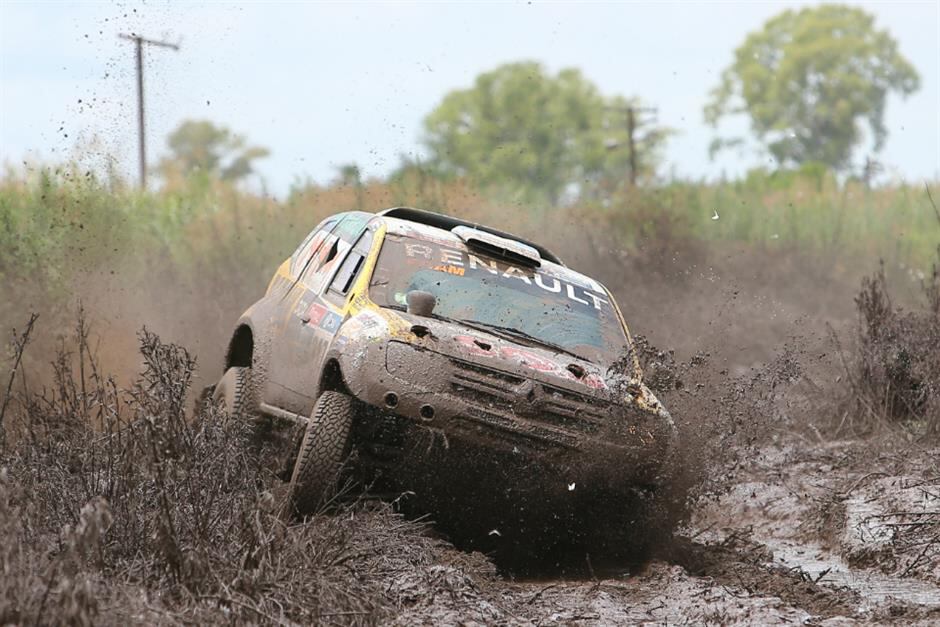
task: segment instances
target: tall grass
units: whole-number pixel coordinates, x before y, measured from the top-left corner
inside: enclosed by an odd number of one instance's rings
[[[940,240],[940,224],[933,212],[923,186],[900,185],[870,190],[860,182],[837,183],[832,177],[819,180],[797,178],[784,187],[771,186],[765,181],[750,180],[714,185],[674,184],[653,192],[654,202],[663,209],[686,217],[693,232],[702,239],[807,249],[854,257],[882,258],[887,261],[927,270],[933,258],[934,248]]]
[[[922,186],[899,185],[869,190],[859,182],[840,183],[830,176],[788,176],[753,175],[741,181],[712,184],[675,182],[654,188],[634,190],[606,201],[558,208],[535,207],[498,201],[458,181],[444,182],[416,175],[388,183],[374,182],[359,186],[297,186],[283,201],[244,192],[217,181],[196,181],[145,194],[113,181],[103,182],[73,167],[22,174],[7,173],[0,181],[0,286],[7,303],[24,293],[61,297],[68,294],[77,277],[93,270],[135,278],[139,284],[152,280],[155,273],[192,293],[207,284],[236,278],[240,284],[261,285],[315,224],[331,213],[356,209],[375,210],[403,203],[462,215],[539,238],[571,226],[600,233],[614,246],[628,250],[668,232],[676,241],[721,246],[727,243],[824,253],[849,260],[882,258],[891,264],[927,273],[940,237],[940,226]]]

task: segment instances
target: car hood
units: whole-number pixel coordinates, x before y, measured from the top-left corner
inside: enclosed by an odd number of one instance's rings
[[[671,423],[671,417],[652,392],[638,379],[609,372],[607,368],[579,358],[529,342],[506,339],[490,332],[469,327],[459,323],[424,317],[386,308],[368,307],[359,311],[346,321],[338,333],[342,343],[363,343],[367,345],[388,341],[387,360],[391,355],[394,344],[411,346],[472,367],[499,372],[569,391],[600,402],[628,405],[657,414]]]
[[[387,312],[402,320],[407,333],[398,334],[402,340],[446,356],[483,367],[510,373],[518,376],[601,397],[609,396],[610,386],[605,377],[606,371],[592,362],[523,340],[515,341],[490,332],[469,327],[459,323],[418,316],[402,312]]]

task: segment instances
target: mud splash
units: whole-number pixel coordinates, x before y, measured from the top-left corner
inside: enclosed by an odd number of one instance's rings
[[[886,554],[882,535],[859,535],[854,544],[844,542],[844,536],[852,536],[854,520],[870,518],[884,507],[895,508],[897,493],[866,486],[872,463],[864,454],[866,442],[809,445],[792,437],[787,442],[760,447],[757,455],[738,470],[739,483],[719,496],[698,500],[689,525],[640,571],[613,568],[579,578],[564,575],[523,580],[492,575],[472,578],[472,595],[460,598],[438,596],[402,610],[395,624],[428,623],[451,618],[503,624],[842,624],[846,622],[932,624],[940,618],[940,586],[920,569],[917,577],[885,571],[887,562],[861,565],[848,555],[866,542]],[[930,461],[930,454],[922,453],[907,459],[897,482]],[[857,503],[868,500],[866,511],[852,514]],[[823,507],[838,494],[836,506]]]

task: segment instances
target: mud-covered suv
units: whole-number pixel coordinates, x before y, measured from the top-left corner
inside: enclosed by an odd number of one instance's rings
[[[674,441],[675,428],[668,413],[641,381],[627,328],[611,294],[598,282],[568,268],[546,248],[485,226],[410,208],[395,208],[376,214],[353,212],[331,216],[316,228],[278,269],[264,296],[240,317],[227,349],[224,374],[213,392],[229,413],[269,423],[294,423],[299,433],[283,478],[289,477],[292,504],[299,514],[310,512],[328,498],[340,468],[353,453],[357,464],[387,469],[404,456],[430,458],[431,451],[470,450],[490,452],[511,459],[538,459],[541,466],[558,469],[571,492],[599,465],[632,485],[653,485]]]

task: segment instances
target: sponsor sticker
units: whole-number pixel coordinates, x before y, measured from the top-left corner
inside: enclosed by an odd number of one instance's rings
[[[322,318],[319,324],[320,328],[329,333],[335,333],[339,327],[342,317],[340,315],[333,312],[327,312]]]
[[[309,319],[308,325],[312,326],[319,326],[328,312],[327,308],[321,304],[317,303],[313,303],[307,310],[307,315]]]

